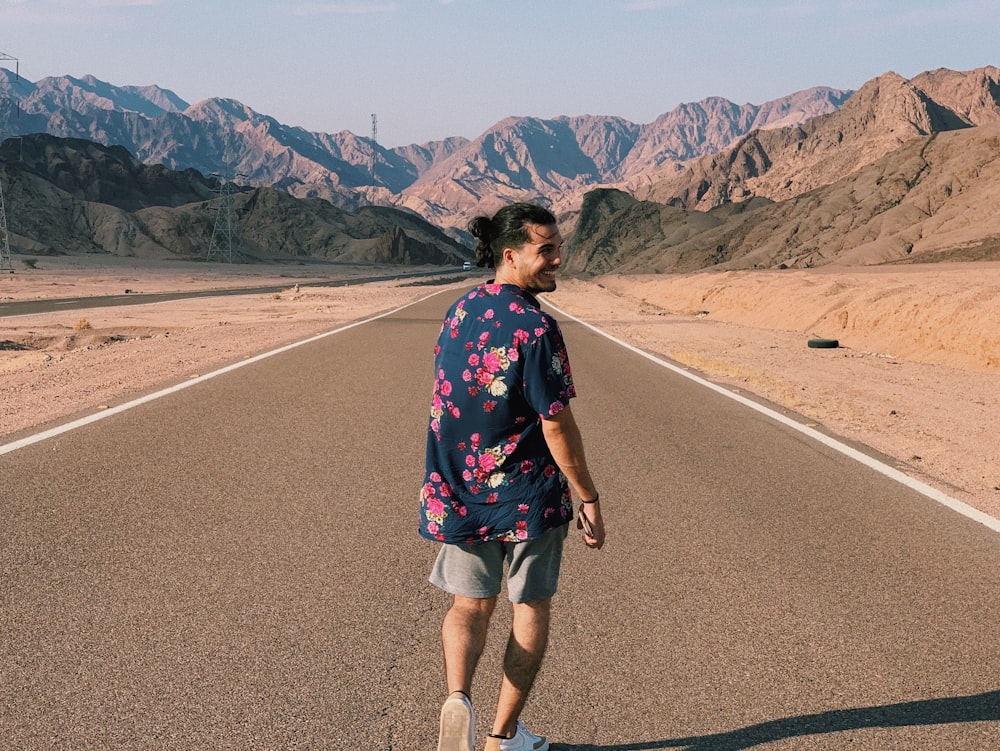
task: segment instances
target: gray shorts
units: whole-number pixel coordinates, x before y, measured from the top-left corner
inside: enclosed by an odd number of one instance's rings
[[[429,578],[432,584],[451,594],[480,599],[495,597],[500,594],[505,561],[507,565],[507,588],[510,601],[516,603],[549,599],[556,593],[564,541],[568,534],[569,525],[565,524],[535,539],[517,543],[496,540],[476,545],[443,544]]]

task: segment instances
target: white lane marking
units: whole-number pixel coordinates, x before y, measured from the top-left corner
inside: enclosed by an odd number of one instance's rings
[[[98,421],[176,392],[202,382],[293,349],[377,320],[391,315],[431,298],[448,290],[447,288],[378,315],[342,326],[337,328],[250,358],[128,402],[24,438],[4,445],[0,445],[0,456]]]
[[[1000,533],[1000,519],[995,518],[916,479],[841,442],[754,401],[719,386],[650,353],[646,352],[571,314],[546,300],[546,304],[565,316],[623,347],[655,363],[757,411],[776,421],[796,430],[870,468],[995,531]]]

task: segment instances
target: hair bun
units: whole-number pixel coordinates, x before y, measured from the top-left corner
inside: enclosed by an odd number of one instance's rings
[[[497,233],[496,227],[494,221],[490,218],[486,216],[477,216],[470,221],[468,227],[468,231],[482,243],[488,246],[495,237]]]

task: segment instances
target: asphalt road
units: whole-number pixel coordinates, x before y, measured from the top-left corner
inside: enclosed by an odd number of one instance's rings
[[[281,286],[260,286],[152,293],[126,291],[119,295],[114,295],[0,302],[0,318],[68,310],[139,305],[202,297],[268,294],[285,290],[296,284],[301,287],[328,287],[349,286],[373,282],[428,277],[438,277],[469,272],[447,267],[434,270],[361,277],[351,277],[309,282],[299,282],[290,278],[288,284]]]
[[[402,311],[249,365],[83,427],[0,456],[0,747],[15,749],[435,749],[437,712],[444,695],[438,629],[448,601],[425,581],[437,548],[416,535],[417,495],[431,382],[431,348],[450,296],[439,295]],[[794,431],[622,348],[574,323],[564,325],[580,397],[574,403],[604,504],[610,540],[599,554],[570,539],[548,656],[524,719],[559,750],[934,749],[984,751],[1000,747],[1000,535]],[[501,606],[474,689],[481,737],[491,716],[509,608]]]

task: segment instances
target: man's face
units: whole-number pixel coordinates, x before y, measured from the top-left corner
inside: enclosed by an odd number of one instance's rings
[[[563,240],[556,225],[545,225],[527,224],[528,241],[522,246],[511,253],[512,273],[512,281],[531,293],[550,292],[556,289],[556,270],[561,264],[561,249]]]

